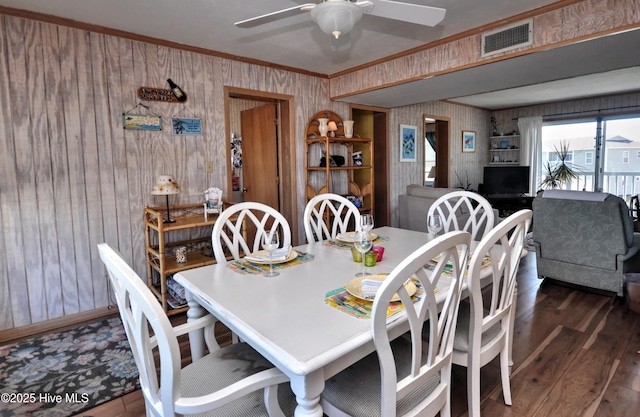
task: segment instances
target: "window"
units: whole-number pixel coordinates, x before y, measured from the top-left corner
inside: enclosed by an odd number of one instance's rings
[[[588,151],[586,152],[585,153],[585,165],[589,165],[593,164],[593,153],[594,152]]]
[[[596,129],[596,123],[592,120],[583,121],[561,122],[543,124],[542,133],[542,156],[541,187],[546,188],[553,185],[542,183],[552,177],[553,170],[562,164],[561,156],[566,150],[565,164],[575,172],[579,173],[578,177],[565,184],[561,184],[559,188],[577,190],[586,190],[593,189],[586,175],[594,171],[594,166],[582,163],[587,157],[587,153],[591,151],[591,159],[594,160],[594,133]]]
[[[553,152],[549,153],[548,158],[549,162],[557,163],[559,162],[559,158],[557,153]],[[573,151],[569,151],[566,156],[565,161],[568,162],[572,162],[573,160]]]
[[[640,115],[612,116],[593,118],[554,121],[544,123],[542,130],[542,158],[539,168],[541,176],[541,188],[552,186],[552,182],[542,183],[545,179],[551,179],[549,170],[553,171],[560,163],[558,150],[567,150],[565,163],[577,173],[577,177],[559,186],[564,189],[594,191],[598,190],[611,193],[627,199],[632,195],[640,194],[640,150]],[[599,142],[594,139],[600,138]]]

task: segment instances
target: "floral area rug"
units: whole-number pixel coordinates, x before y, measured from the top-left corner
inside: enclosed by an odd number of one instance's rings
[[[13,344],[0,347],[0,417],[17,416],[25,417],[36,416],[60,417],[73,415],[138,389],[138,372],[120,317],[106,320],[76,328],[65,332],[55,333]]]

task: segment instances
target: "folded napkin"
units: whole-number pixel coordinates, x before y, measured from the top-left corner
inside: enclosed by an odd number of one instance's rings
[[[166,284],[167,290],[171,296],[175,299],[178,304],[186,304],[185,289],[181,285],[171,278],[166,280]]]
[[[339,240],[348,241],[355,241],[356,236],[358,236],[355,233],[351,232],[348,232],[344,233],[340,233],[335,237]]]
[[[269,262],[270,258],[274,262],[279,262],[287,260],[290,255],[291,251],[291,245],[286,247],[280,248],[273,251],[272,259],[270,257],[268,251],[264,250],[251,254],[245,256],[245,259],[249,261],[262,262]]]
[[[376,294],[383,282],[383,281],[368,279],[363,279],[361,282],[361,292],[363,297],[368,299],[371,298],[375,298]]]
[[[350,232],[340,233],[336,235],[336,239],[341,241],[348,242],[354,242],[357,240],[360,233],[356,231],[352,232]],[[378,238],[378,235],[372,232],[368,232],[368,234],[371,240],[374,241]]]

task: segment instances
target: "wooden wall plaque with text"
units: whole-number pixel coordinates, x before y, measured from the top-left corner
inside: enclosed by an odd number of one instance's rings
[[[171,89],[165,89],[149,87],[140,87],[137,92],[138,98],[142,100],[168,102],[177,103],[179,102],[173,93]]]

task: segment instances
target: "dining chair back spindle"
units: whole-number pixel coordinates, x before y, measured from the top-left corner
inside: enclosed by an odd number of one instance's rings
[[[495,215],[492,207],[489,201],[480,195],[469,191],[461,190],[448,193],[438,198],[429,208],[427,218],[433,215],[438,214],[442,220],[444,233],[455,230],[468,231],[472,236],[472,240],[479,240],[494,227],[495,219]]]
[[[324,413],[329,416],[391,417],[409,415],[434,416],[439,413],[443,417],[450,417],[451,376],[453,340],[470,238],[469,232],[455,231],[435,238],[405,258],[387,277],[376,294],[372,309],[372,332],[376,351],[328,380],[321,398]],[[405,314],[409,324],[410,333],[397,337],[393,316],[388,316],[391,300],[398,294],[404,310],[396,314]],[[417,300],[412,298],[404,287],[408,279],[415,279],[423,292]],[[424,347],[421,335],[425,331],[429,334],[431,343]],[[446,298],[440,310],[437,298],[444,294]]]
[[[243,202],[231,205],[220,214],[212,229],[212,248],[217,263],[226,263],[229,256],[235,260],[239,259],[244,255],[260,250],[262,237],[266,231],[276,228],[280,230],[280,242],[282,248],[291,245],[291,232],[289,224],[285,217],[275,209],[267,205],[256,202]]]
[[[287,377],[245,343],[237,343],[220,349],[213,337],[213,326],[216,322],[210,314],[179,326],[173,327],[158,301],[146,284],[122,258],[119,254],[106,243],[98,244],[98,250],[113,287],[119,311],[139,373],[140,383],[148,416],[170,417],[179,415],[224,416],[234,415],[251,416],[279,416],[292,415],[296,399],[290,391]],[[204,329],[206,342],[210,353],[183,368],[178,337],[199,329]],[[281,409],[278,397],[278,389],[282,399],[287,399]],[[155,366],[154,352],[159,356],[159,370]]]
[[[467,368],[468,413],[470,417],[480,417],[480,369],[499,355],[502,386],[505,403],[511,406],[510,374],[512,363],[511,355],[517,291],[516,277],[521,258],[526,235],[532,220],[532,210],[525,209],[517,212],[502,221],[484,237],[475,249],[469,263],[469,271],[467,279],[469,298],[461,303],[453,351],[453,363]],[[483,297],[482,286],[480,279],[481,270],[487,267],[491,268],[491,275],[490,296]]]
[[[311,243],[336,238],[339,233],[346,233],[352,224],[354,229],[360,228],[360,214],[359,210],[353,203],[343,196],[331,193],[324,193],[315,196],[310,199],[305,208],[303,217],[304,227],[307,243]]]

